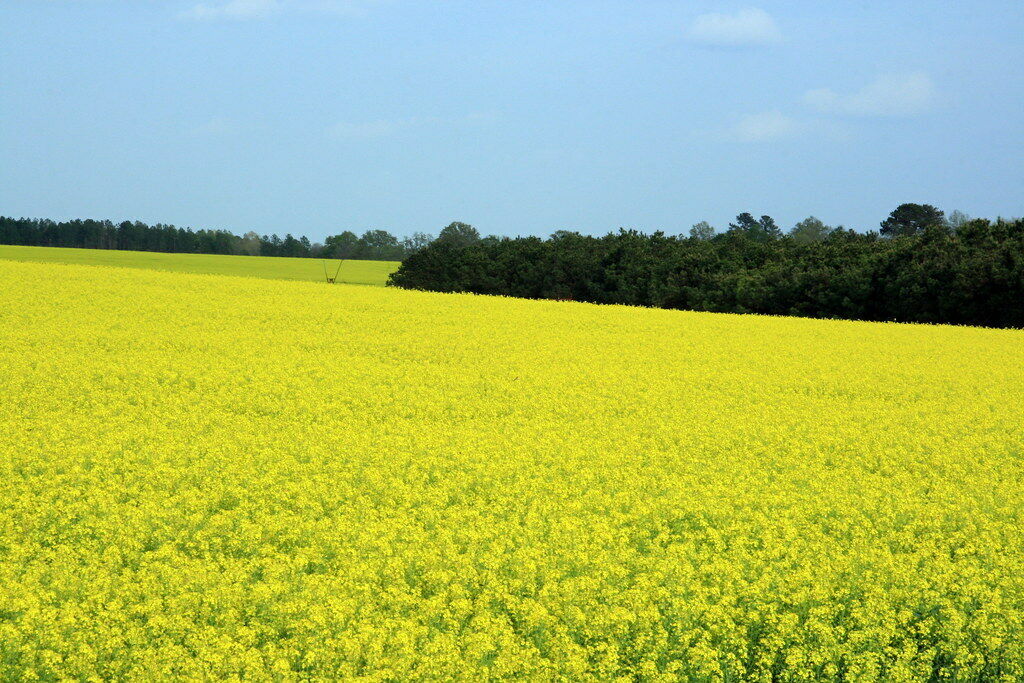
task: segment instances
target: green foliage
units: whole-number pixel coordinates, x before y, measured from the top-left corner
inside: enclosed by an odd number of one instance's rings
[[[762,215],[760,219],[756,219],[749,213],[745,212],[738,215],[735,223],[729,223],[729,233],[740,235],[759,242],[764,242],[779,238],[783,235],[775,222],[770,216]]]
[[[324,256],[329,258],[348,259],[355,258],[359,247],[359,238],[354,232],[346,230],[337,235],[328,236],[325,240],[324,247]]]
[[[911,236],[919,235],[930,227],[945,226],[944,213],[932,205],[924,204],[905,203],[896,208],[881,224],[881,235],[890,237]]]
[[[404,255],[403,249],[397,238],[385,230],[376,229],[366,231],[360,239],[358,251],[358,258],[364,258],[376,260],[400,260]]]
[[[0,216],[0,244],[31,246],[84,248],[175,253],[223,254],[397,261],[430,242],[431,236],[418,232],[411,238],[401,241],[389,232],[378,229],[366,231],[360,238],[350,231],[327,237],[323,245],[312,243],[306,236],[296,237],[289,233],[282,238],[275,234],[260,236],[251,231],[240,237],[225,230],[195,230],[160,224],[150,226],[141,222],[125,222],[115,225],[110,221],[80,220],[57,222],[46,219],[18,219]]]
[[[453,222],[442,229],[438,237],[438,241],[443,244],[454,247],[464,247],[473,245],[480,241],[480,233],[471,225],[460,222]]]
[[[742,214],[730,230],[711,239],[691,239],[623,230],[597,238],[563,231],[544,241],[538,238],[488,239],[461,248],[439,241],[409,257],[388,281],[393,286],[448,292],[458,291],[531,298],[558,299],[708,311],[1014,327],[1024,327],[1024,220],[1006,221],[969,220],[954,231],[934,223],[899,239],[883,239],[876,233],[863,234],[803,221],[797,235],[772,238],[774,222]]]

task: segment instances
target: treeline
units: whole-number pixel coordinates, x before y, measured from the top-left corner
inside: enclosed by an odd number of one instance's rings
[[[373,260],[400,260],[429,243],[433,237],[422,232],[401,240],[385,230],[368,230],[360,236],[349,230],[327,238],[324,243],[311,243],[307,237],[260,235],[251,231],[241,236],[222,230],[179,228],[173,225],[159,223],[151,225],[138,221],[124,221],[116,224],[108,220],[79,219],[61,222],[45,219],[0,217],[0,244],[17,245],[147,251],[179,253],[235,254],[290,257],[335,258]]]
[[[696,224],[686,237],[624,230],[598,238],[561,230],[547,239],[481,237],[470,227],[445,236],[409,256],[391,277],[388,284],[407,288],[708,311],[887,321],[964,324],[998,327],[1024,327],[1024,220],[971,219],[957,211],[949,217],[929,205],[904,204],[891,213],[877,232],[860,233],[809,218],[784,234],[770,217],[743,213],[722,233],[705,223]]]

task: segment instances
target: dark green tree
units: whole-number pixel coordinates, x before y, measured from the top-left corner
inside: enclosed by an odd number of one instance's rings
[[[880,224],[881,228],[880,233],[884,236],[888,237],[911,236],[923,233],[926,228],[933,226],[945,226],[944,215],[942,211],[931,205],[926,204],[904,203],[899,206]]]
[[[480,241],[480,233],[471,225],[460,222],[453,222],[441,230],[436,242],[445,245],[455,247],[464,247],[474,245]]]
[[[756,219],[747,211],[736,216],[736,223],[729,223],[729,232],[735,235],[743,235],[757,242],[765,242],[776,239],[782,236],[782,232],[770,216],[762,215],[760,219]]]
[[[730,233],[707,240],[673,237],[622,230],[598,238],[560,230],[546,240],[533,237],[510,239],[486,238],[469,247],[455,247],[438,240],[407,258],[389,282],[396,286],[439,291],[457,291],[545,299],[559,299],[726,312],[1017,327],[1024,325],[1024,221],[969,220],[954,231],[933,224],[919,234],[899,239],[880,239],[878,233],[864,234],[836,227],[823,238],[801,243],[794,239],[751,239],[747,234],[770,235],[771,223],[747,216]]]
[[[325,240],[324,245],[324,256],[327,258],[348,259],[355,258],[359,247],[359,238],[354,232],[347,230],[337,235],[328,236]]]
[[[293,257],[298,257],[303,255],[302,245],[300,241],[288,233],[285,237],[282,244],[282,256]]]
[[[396,237],[387,231],[379,229],[365,231],[359,240],[359,257],[374,260],[400,260],[403,253],[402,248]]]

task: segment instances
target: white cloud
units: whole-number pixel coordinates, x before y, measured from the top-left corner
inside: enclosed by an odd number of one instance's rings
[[[760,142],[787,137],[795,133],[799,127],[796,121],[776,110],[742,116],[727,132],[730,139],[741,142]]]
[[[295,7],[301,11],[348,16],[356,16],[363,15],[374,6],[382,4],[385,0],[296,0]]]
[[[775,22],[767,12],[758,8],[746,8],[731,14],[717,13],[709,13],[698,16],[689,29],[689,37],[693,41],[704,45],[730,47],[771,44],[781,40],[781,34]]]
[[[929,76],[922,72],[887,75],[879,77],[856,92],[844,95],[837,93],[829,87],[807,91],[803,97],[805,103],[825,113],[841,114],[857,116],[908,116],[925,111],[935,99],[935,88]]]
[[[234,19],[232,20],[260,19],[265,18],[279,11],[282,6],[278,0],[230,0],[227,2],[215,5],[201,3],[182,13],[182,17],[197,20]]]

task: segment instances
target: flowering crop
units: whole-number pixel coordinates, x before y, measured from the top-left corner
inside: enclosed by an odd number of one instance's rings
[[[0,245],[0,259],[6,260],[140,268],[189,273],[250,276],[268,279],[279,279],[324,282],[326,275],[338,273],[337,283],[383,285],[401,263],[392,261],[345,260],[338,270],[339,260],[332,259],[206,254],[149,252],[123,250]]]
[[[0,679],[355,678],[374,680],[481,678],[696,680],[1021,680],[1024,672],[1024,332],[707,314],[108,268],[0,261]]]

